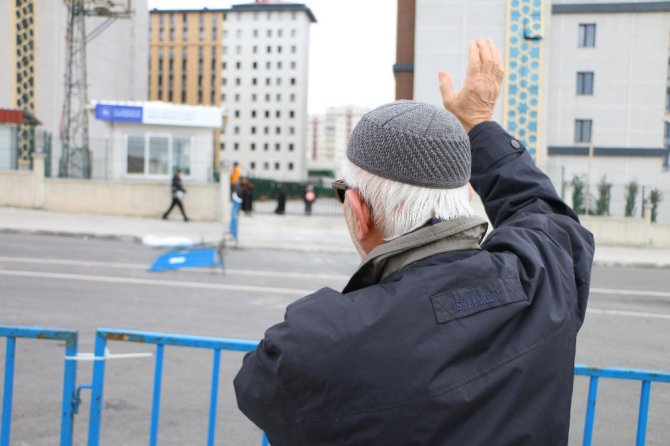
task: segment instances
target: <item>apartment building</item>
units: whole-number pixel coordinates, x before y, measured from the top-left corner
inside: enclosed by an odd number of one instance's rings
[[[308,168],[310,172],[337,175],[346,154],[347,147],[351,133],[362,117],[369,109],[357,106],[349,105],[328,108],[325,114],[315,115],[310,116],[308,135],[309,146],[308,153]]]
[[[286,181],[301,181],[307,178],[307,102],[309,37],[310,25],[317,21],[311,10],[303,4],[259,1],[255,3],[235,5],[227,11],[223,32],[223,66],[221,99],[229,114],[227,125],[220,146],[222,159],[227,163],[239,162],[247,175]]]
[[[467,64],[467,41],[482,36],[490,37],[503,54],[506,66],[506,80],[493,117],[524,143],[539,164],[549,174],[558,190],[565,194],[573,177],[580,177],[591,183],[591,193],[595,194],[596,184],[603,178],[612,185],[611,215],[623,215],[624,189],[626,183],[637,181],[643,189],[657,188],[670,197],[669,153],[670,144],[670,1],[514,0],[399,0],[397,60],[394,66],[398,98],[412,98],[438,104],[440,99],[435,79],[439,68],[450,72],[457,88],[462,84]],[[670,219],[670,206],[665,202],[662,214]]]

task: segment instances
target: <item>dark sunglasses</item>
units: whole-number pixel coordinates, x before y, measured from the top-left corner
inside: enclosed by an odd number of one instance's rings
[[[332,182],[332,188],[339,202],[343,204],[345,200],[345,193],[350,187],[345,183],[343,179],[339,179]]]

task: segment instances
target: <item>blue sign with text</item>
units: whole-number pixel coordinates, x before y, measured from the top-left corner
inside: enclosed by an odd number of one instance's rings
[[[95,111],[95,115],[96,119],[105,121],[126,122],[135,122],[139,123],[143,122],[143,107],[139,106],[113,105],[107,104],[96,104]]]

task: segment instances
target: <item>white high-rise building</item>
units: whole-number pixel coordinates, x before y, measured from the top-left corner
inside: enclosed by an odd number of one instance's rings
[[[524,143],[567,200],[570,181],[576,177],[589,182],[592,197],[597,195],[596,186],[604,177],[611,185],[610,216],[624,216],[625,184],[635,180],[648,198],[650,189],[658,188],[666,198],[670,195],[670,1],[583,0],[398,0],[400,15],[398,31],[398,62],[394,67],[398,84],[405,97],[440,104],[441,100],[435,79],[438,70],[445,69],[451,73],[455,88],[462,86],[467,64],[467,40],[488,36],[502,52],[506,71],[506,79],[493,117]],[[659,221],[670,222],[670,199],[661,201]],[[638,197],[636,215],[640,214],[640,201]],[[590,157],[588,148],[592,144],[594,149]]]
[[[308,133],[309,148],[308,153],[308,166],[310,171],[325,172],[329,171],[337,174],[346,155],[346,150],[352,130],[369,109],[357,106],[350,105],[328,108],[324,115],[311,115]]]
[[[245,173],[255,177],[289,181],[306,180],[307,121],[308,54],[310,24],[317,21],[310,8],[302,4],[263,1],[259,0],[255,3],[235,5],[227,12],[224,25],[223,48],[223,72],[222,103],[228,111],[228,120],[221,144],[221,159],[228,163],[239,162]]]

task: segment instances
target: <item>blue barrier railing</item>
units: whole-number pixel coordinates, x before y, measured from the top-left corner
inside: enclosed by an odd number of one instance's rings
[[[6,337],[6,347],[4,369],[4,380],[2,410],[2,427],[0,433],[0,446],[9,446],[10,442],[15,358],[16,354],[16,338],[65,341],[65,354],[66,358],[77,356],[78,332],[73,330],[17,326],[0,326],[0,337]],[[60,446],[68,446],[72,445],[72,437],[74,417],[76,410],[75,394],[76,378],[76,362],[66,359],[64,369]]]
[[[644,446],[646,437],[647,423],[651,386],[651,382],[661,382],[670,383],[670,373],[654,371],[611,368],[593,368],[579,364],[575,364],[575,375],[588,376],[590,377],[583,441],[583,446],[591,446],[599,378],[605,378],[641,381],[641,387],[640,402],[638,410],[638,419],[636,439],[636,446]]]
[[[0,326],[0,337],[6,337],[5,369],[2,406],[2,424],[0,432],[0,446],[9,446],[10,442],[15,359],[17,338],[56,340],[65,341],[65,357],[60,446],[71,446],[74,420],[80,400],[78,394],[81,389],[92,389],[88,445],[95,446],[99,445],[102,417],[104,376],[106,363],[105,353],[108,341],[123,341],[156,345],[156,351],[150,437],[150,445],[156,445],[158,440],[164,347],[171,346],[209,349],[213,351],[213,366],[211,380],[207,445],[214,445],[221,358],[221,350],[246,352],[255,349],[259,342],[254,341],[110,329],[99,329],[96,334],[93,375],[93,384],[76,387],[76,366],[78,339],[78,332],[73,330],[16,326]],[[584,431],[583,446],[591,446],[592,440],[599,378],[641,381],[641,389],[637,428],[636,445],[641,446],[645,444],[651,387],[652,382],[670,383],[670,373],[654,371],[611,368],[593,368],[578,364],[574,368],[575,375],[590,377]],[[268,446],[267,436],[262,435],[262,446]]]
[[[214,442],[216,420],[221,350],[228,350],[244,352],[254,350],[259,343],[255,341],[202,337],[161,333],[107,329],[97,329],[94,355],[98,358],[104,357],[108,341],[119,341],[152,344],[156,344],[156,350],[150,436],[150,446],[156,446],[158,439],[163,363],[163,352],[165,346],[200,348],[213,350],[213,366],[211,378],[211,385],[207,445],[212,446]],[[99,444],[102,417],[104,376],[106,361],[95,361],[93,372],[92,394],[90,412],[88,445],[94,446]],[[267,446],[267,438],[263,435],[262,444]]]

